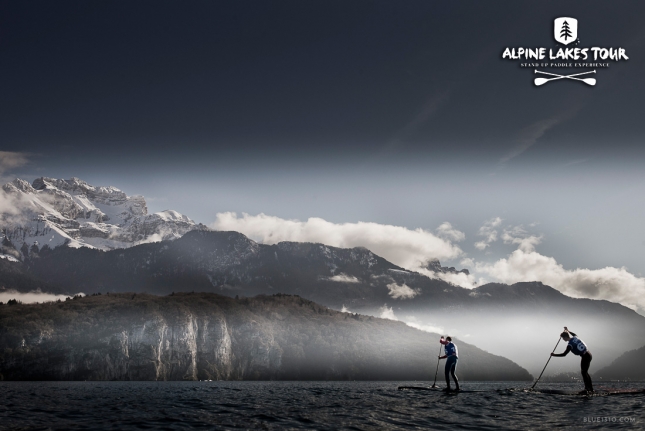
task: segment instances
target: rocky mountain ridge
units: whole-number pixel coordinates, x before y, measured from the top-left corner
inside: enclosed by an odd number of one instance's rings
[[[0,217],[3,238],[11,242],[15,248],[25,255],[25,248],[40,251],[43,247],[54,248],[63,245],[71,247],[87,247],[105,250],[128,247],[147,242],[175,239],[194,229],[206,229],[203,225],[197,224],[187,217],[175,211],[169,210],[148,215],[146,200],[141,196],[129,196],[115,187],[95,187],[77,178],[66,180],[42,177],[34,180],[32,184],[18,178],[2,187],[3,199],[10,204],[12,210],[3,212]]]
[[[238,232],[206,231],[194,230],[177,240],[139,245],[131,248],[108,251],[64,247],[29,253],[23,264],[27,271],[56,287],[56,292],[70,294],[81,291],[85,293],[130,291],[163,294],[180,291],[208,291],[233,296],[237,294],[247,296],[276,293],[297,294],[338,309],[346,306],[358,309],[377,305],[389,300],[405,301],[414,298],[424,301],[439,301],[443,303],[457,298],[469,299],[468,290],[406,270],[393,264],[364,248],[343,249],[312,243],[283,242],[273,245],[259,244]]]

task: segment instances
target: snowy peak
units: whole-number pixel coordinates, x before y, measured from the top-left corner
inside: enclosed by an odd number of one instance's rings
[[[156,213],[154,213],[153,216],[166,221],[179,221],[190,222],[191,220],[186,216],[181,214],[176,211],[172,210],[166,210]]]
[[[18,178],[13,181],[13,182],[5,184],[3,187],[4,190],[9,193],[14,192],[35,193],[35,189],[26,181]]]
[[[32,188],[44,196],[49,196],[58,211],[68,218],[90,220],[94,222],[111,222],[111,224],[123,225],[135,216],[147,216],[147,208],[145,200],[142,196],[135,196],[129,197],[122,191],[114,187],[95,187],[77,178],[72,178],[68,180],[62,180],[43,177],[35,180]]]
[[[115,187],[97,187],[75,177],[66,180],[40,177],[31,184],[19,178],[3,186],[3,201],[9,204],[3,206],[0,218],[3,236],[23,253],[40,250],[46,244],[50,249],[63,245],[74,247],[87,247],[103,249],[126,248],[137,244],[178,238],[187,232],[196,229],[206,229],[203,225],[194,223],[190,218],[175,211],[169,210],[149,215],[144,196],[130,196]]]

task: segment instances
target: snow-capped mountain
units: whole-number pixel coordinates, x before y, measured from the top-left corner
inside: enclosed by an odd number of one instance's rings
[[[186,216],[170,209],[149,215],[144,196],[128,196],[116,187],[95,187],[77,178],[67,180],[42,177],[30,184],[26,181],[17,179],[3,186],[3,203],[0,218],[3,238],[11,242],[16,250],[32,249],[36,247],[40,250],[45,246],[53,248],[63,245],[71,247],[87,247],[105,250],[130,247],[138,244],[179,238],[187,232],[196,229],[206,229],[205,225],[197,224]]]

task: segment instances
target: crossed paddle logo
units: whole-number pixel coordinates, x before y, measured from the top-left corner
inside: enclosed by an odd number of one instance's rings
[[[552,81],[563,79],[570,79],[580,81],[591,86],[596,85],[596,78],[576,78],[579,76],[593,73],[594,75],[596,72],[596,70],[585,72],[569,75],[561,75],[535,70],[536,74],[540,73],[541,74],[553,76],[553,78],[548,78],[538,77],[534,79],[534,83],[536,86],[540,86]]]

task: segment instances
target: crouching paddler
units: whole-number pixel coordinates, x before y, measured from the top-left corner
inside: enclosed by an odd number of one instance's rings
[[[560,354],[551,353],[551,356],[558,357],[564,357],[570,352],[577,356],[581,356],[581,372],[585,386],[585,391],[582,392],[590,393],[593,392],[593,387],[591,378],[588,372],[592,360],[592,356],[586,345],[582,340],[578,338],[576,334],[568,330],[568,328],[564,326],[564,332],[561,333],[561,338],[568,342],[566,350]]]

